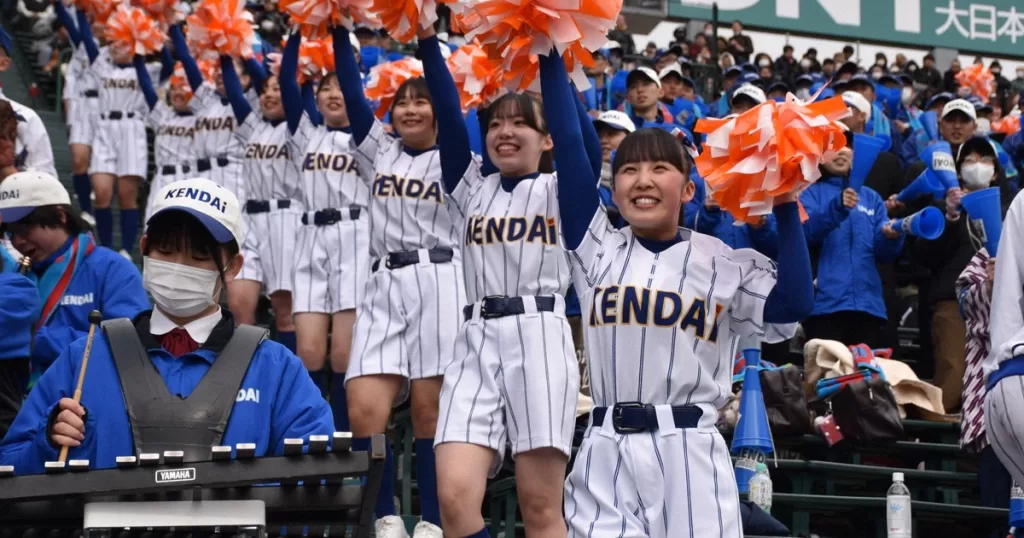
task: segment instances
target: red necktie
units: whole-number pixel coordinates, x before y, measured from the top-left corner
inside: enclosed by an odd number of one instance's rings
[[[195,351],[201,346],[191,337],[185,329],[181,328],[176,328],[158,338],[166,351],[176,358]]]

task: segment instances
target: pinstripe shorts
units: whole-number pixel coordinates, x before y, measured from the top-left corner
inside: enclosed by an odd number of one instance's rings
[[[243,213],[243,221],[245,225],[245,237],[241,249],[244,259],[242,268],[237,279],[256,281],[263,284],[265,293],[269,295],[279,291],[292,292],[293,274],[295,266],[295,252],[299,237],[300,219],[302,212],[301,204],[293,200],[290,208],[282,209],[272,208],[269,212],[252,214]]]
[[[470,443],[496,450],[496,456],[491,469],[492,476],[498,471],[503,460],[507,440],[511,442],[513,455],[541,448],[556,448],[569,456],[573,436],[580,381],[579,369],[562,297],[558,295],[555,312],[537,312],[529,297],[524,297],[528,313],[492,319],[475,318],[463,323],[456,342],[455,360],[446,370],[441,394],[435,445],[450,442]]]
[[[96,125],[96,137],[93,143],[93,153],[89,173],[105,173],[117,176],[134,176],[146,178],[148,170],[148,149],[145,123],[140,118],[116,120],[99,120]]]
[[[369,246],[368,223],[366,219],[341,221],[330,225],[320,226],[309,224],[300,227],[300,240],[294,270],[293,313],[317,313],[330,314],[355,309],[363,298],[369,269]]]
[[[988,440],[1001,462],[1018,484],[1024,484],[1024,376],[1008,376],[998,381],[985,397],[985,430]]]

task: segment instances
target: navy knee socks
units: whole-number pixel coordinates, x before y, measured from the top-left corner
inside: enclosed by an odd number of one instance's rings
[[[89,175],[85,174],[78,174],[72,176],[73,186],[80,207],[82,211],[92,214],[92,205],[91,198],[92,187]]]
[[[416,438],[414,443],[416,458],[415,467],[423,521],[431,523],[439,527],[441,526],[440,511],[437,487],[436,468],[433,438],[426,439]]]
[[[382,481],[376,504],[375,511],[377,518],[381,518],[387,516],[396,515],[396,509],[394,501],[395,481],[393,455],[389,441],[386,445],[387,451]],[[368,451],[370,444],[370,438],[353,438],[352,449],[356,451]]]
[[[96,236],[101,246],[112,248],[113,236],[113,221],[112,208],[95,208],[93,215],[96,221]]]
[[[295,331],[278,331],[277,336],[277,341],[283,345],[287,348],[293,353],[295,353],[297,345],[297,340]]]
[[[119,215],[120,218],[122,249],[129,253],[133,252],[136,243],[138,231],[140,223],[139,218],[139,209],[121,209]]]

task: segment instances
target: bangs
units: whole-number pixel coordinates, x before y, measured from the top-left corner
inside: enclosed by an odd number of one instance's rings
[[[152,248],[161,251],[171,251],[188,253],[194,256],[219,258],[214,255],[220,253],[220,246],[209,231],[193,216],[183,211],[169,210],[160,213],[151,218],[147,223],[145,232],[146,240],[146,255]]]
[[[671,134],[664,130],[655,128],[645,128],[628,135],[619,146],[615,153],[615,157],[612,165],[613,173],[617,173],[620,168],[628,164],[662,162],[666,162],[674,166],[688,178],[689,172],[689,163],[681,143]]]
[[[549,134],[543,111],[543,105],[537,100],[525,93],[508,93],[499,98],[488,107],[488,121],[496,119],[507,119],[522,118],[530,128],[542,134]]]
[[[407,80],[399,87],[395,95],[394,103],[396,104],[401,101],[406,100],[425,99],[432,102],[424,77],[416,77]]]
[[[335,72],[332,71],[325,74],[321,79],[317,87],[317,94],[324,90],[333,86],[340,88],[340,84],[338,80]]]

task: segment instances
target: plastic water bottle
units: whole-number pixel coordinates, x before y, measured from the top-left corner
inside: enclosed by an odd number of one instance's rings
[[[757,463],[755,475],[749,480],[749,487],[748,500],[758,506],[766,513],[770,513],[772,503],[773,485],[765,463]]]
[[[888,490],[886,499],[888,538],[912,538],[912,531],[911,498],[909,489],[904,485],[904,474],[900,472],[893,472],[893,483]]]

